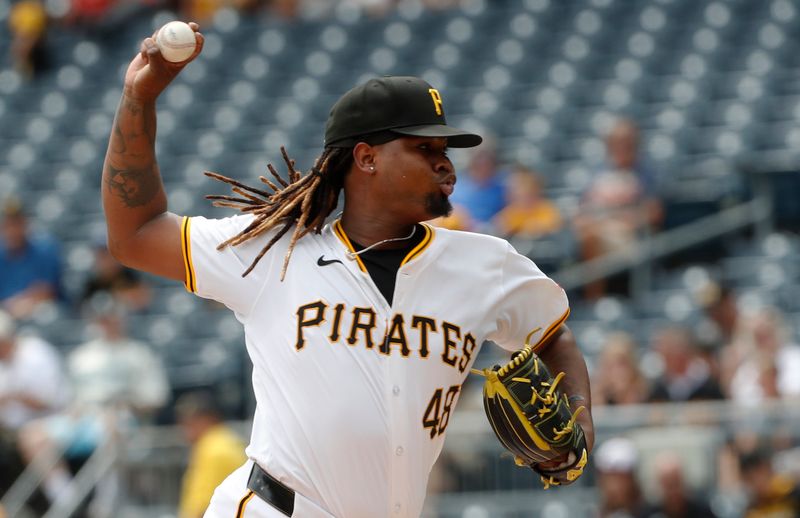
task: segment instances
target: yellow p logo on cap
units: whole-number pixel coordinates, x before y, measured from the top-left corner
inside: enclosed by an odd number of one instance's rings
[[[429,92],[432,98],[437,115],[442,115],[443,113],[442,107],[443,103],[440,94],[437,89],[433,88],[429,88]]]

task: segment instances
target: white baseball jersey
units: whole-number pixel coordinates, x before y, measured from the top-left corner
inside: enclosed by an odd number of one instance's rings
[[[358,258],[347,257],[352,246],[338,221],[326,226],[320,235],[310,234],[296,243],[284,282],[279,279],[291,232],[279,240],[247,277],[240,276],[274,233],[270,232],[238,246],[217,251],[218,244],[241,231],[251,220],[249,215],[223,219],[185,218],[182,228],[188,290],[226,304],[244,326],[247,350],[253,363],[253,384],[257,404],[248,456],[273,476],[321,509],[318,515],[345,518],[373,518],[381,516],[420,516],[430,470],[441,450],[447,426],[464,381],[483,341],[490,340],[509,350],[519,350],[533,329],[531,344],[544,342],[566,320],[569,311],[565,292],[504,240],[484,235],[446,230],[423,225],[425,236],[408,254],[398,270],[392,305],[388,304]]]

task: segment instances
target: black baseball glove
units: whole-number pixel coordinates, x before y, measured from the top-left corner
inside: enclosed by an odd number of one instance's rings
[[[572,413],[567,395],[558,390],[558,384],[565,375],[562,371],[554,378],[530,346],[526,345],[524,349],[515,353],[508,364],[481,371],[471,371],[486,377],[484,388],[484,406],[489,422],[499,440],[514,456],[517,465],[530,467],[539,474],[546,490],[551,486],[570,484],[582,474],[588,458],[585,436],[576,418],[586,408],[581,406]]]

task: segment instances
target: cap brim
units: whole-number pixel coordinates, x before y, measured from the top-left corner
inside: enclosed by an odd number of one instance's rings
[[[448,147],[459,148],[468,148],[478,146],[483,140],[481,136],[448,126],[440,124],[425,125],[397,128],[392,128],[390,131],[403,135],[422,137],[444,137],[448,139],[447,143]]]

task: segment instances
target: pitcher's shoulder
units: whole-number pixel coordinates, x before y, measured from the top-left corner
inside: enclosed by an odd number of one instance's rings
[[[437,227],[431,227],[435,232],[437,239],[441,239],[444,244],[459,246],[465,246],[485,250],[492,253],[507,252],[511,245],[504,239],[490,235],[473,232],[457,230],[453,230]]]

